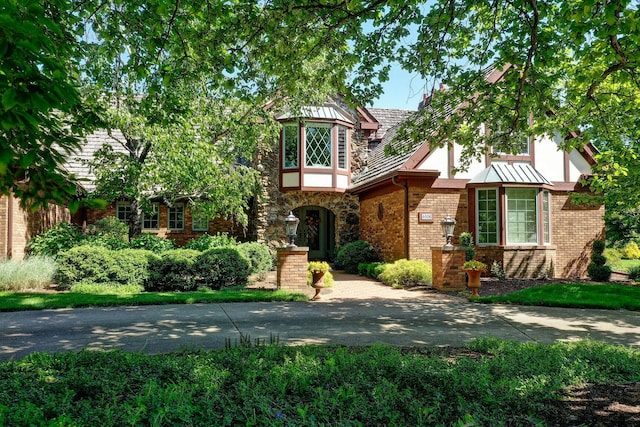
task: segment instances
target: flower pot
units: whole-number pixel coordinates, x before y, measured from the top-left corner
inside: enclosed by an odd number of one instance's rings
[[[319,295],[322,288],[324,288],[324,276],[325,272],[323,271],[313,271],[312,274],[312,280],[311,285],[315,290],[315,295],[310,299],[315,300],[320,299]]]
[[[478,290],[481,286],[480,282],[480,278],[483,270],[465,270],[468,276],[468,286],[471,291],[471,297],[479,297]]]

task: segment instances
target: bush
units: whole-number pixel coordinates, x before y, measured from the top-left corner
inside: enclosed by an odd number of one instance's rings
[[[199,286],[206,286],[213,290],[218,290],[227,287],[246,285],[250,271],[249,261],[235,248],[213,248],[199,255],[196,260],[195,270],[197,274]]]
[[[236,238],[228,235],[228,233],[218,233],[215,235],[204,234],[195,239],[190,240],[184,247],[186,249],[191,249],[203,252],[213,248],[230,247],[238,245]]]
[[[604,250],[604,256],[606,257],[608,266],[609,265],[614,264],[618,262],[622,259],[622,256],[620,250],[612,248],[608,248]]]
[[[0,290],[5,291],[20,291],[28,289],[42,289],[52,283],[54,274],[56,270],[56,264],[53,258],[42,256],[32,256],[22,261],[12,260],[0,260]]]
[[[189,249],[175,249],[161,253],[160,258],[152,260],[149,264],[149,279],[145,284],[145,289],[149,291],[166,291],[170,292],[179,291],[193,291],[197,290],[196,270],[194,266],[198,257],[202,253],[197,251]]]
[[[387,264],[385,269],[379,276],[379,280],[388,285],[395,287],[402,287],[428,284],[432,284],[432,268],[430,263],[422,260],[411,260],[401,259],[391,264]]]
[[[592,248],[593,252],[591,256],[592,261],[587,267],[587,273],[592,280],[604,282],[609,281],[612,271],[609,266],[605,265],[607,260],[603,254],[605,247],[604,241],[599,240],[593,241]]]
[[[624,246],[620,252],[621,252],[622,258],[627,259],[640,259],[640,249],[635,241],[631,241]]]
[[[387,264],[382,262],[376,262],[372,263],[360,263],[358,266],[358,275],[365,276],[377,280],[379,275],[385,270]]]
[[[67,223],[60,223],[55,226],[36,236],[27,243],[26,248],[29,254],[33,255],[52,256],[56,256],[61,252],[68,250],[75,246],[80,245],[84,237],[77,226]]]
[[[151,251],[158,254],[171,250],[175,248],[174,242],[169,239],[158,237],[157,235],[149,233],[142,233],[141,235],[135,238],[131,239],[128,246],[132,249],[143,249]]]
[[[345,245],[337,252],[337,260],[340,266],[348,273],[354,274],[358,272],[358,265],[361,263],[367,263],[377,261],[379,260],[378,254],[371,244],[362,240],[358,240]]]
[[[60,288],[67,289],[77,282],[86,281],[97,283],[105,283],[114,282],[131,285],[142,286],[148,278],[148,262],[158,256],[149,251],[130,249],[119,251],[113,251],[101,246],[84,245],[75,247],[59,255],[58,266],[54,279]]]
[[[86,235],[83,244],[95,246],[101,246],[113,250],[118,250],[128,248],[128,226],[117,219],[116,217],[110,216],[99,220],[94,224],[88,226]]]
[[[238,250],[245,258],[247,258],[250,264],[250,274],[260,273],[264,273],[270,270],[273,266],[273,256],[266,245],[256,242],[247,242],[236,245]]]
[[[630,267],[628,274],[629,279],[635,282],[640,282],[640,266],[636,266],[631,268]]]

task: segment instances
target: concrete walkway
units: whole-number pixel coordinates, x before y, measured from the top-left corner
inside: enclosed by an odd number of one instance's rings
[[[458,297],[425,291],[396,290],[353,276],[335,276],[339,279],[333,289],[323,290],[322,299],[317,302],[277,303],[234,303],[74,309],[0,313],[0,360],[20,358],[34,351],[52,352],[87,349],[119,349],[130,351],[154,353],[184,349],[215,349],[247,339],[263,342],[278,341],[282,344],[370,344],[381,342],[395,345],[418,346],[460,346],[479,336],[489,335],[500,338],[524,341],[534,340],[549,343],[589,338],[610,343],[640,347],[640,314],[636,312],[475,304]]]

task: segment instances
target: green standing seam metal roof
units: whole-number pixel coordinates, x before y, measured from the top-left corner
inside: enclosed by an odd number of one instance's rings
[[[543,175],[530,165],[525,163],[518,163],[511,165],[504,163],[494,163],[470,180],[468,184],[501,183],[534,184],[539,184],[554,185],[549,181]]]
[[[298,118],[323,119],[343,121],[347,123],[354,124],[353,118],[349,118],[335,107],[329,106],[302,106],[299,112],[284,112],[276,117],[277,120],[282,120]]]

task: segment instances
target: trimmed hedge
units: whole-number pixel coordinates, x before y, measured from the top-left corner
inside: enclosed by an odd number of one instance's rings
[[[412,260],[400,259],[391,264],[387,264],[383,272],[379,275],[378,279],[387,285],[398,288],[402,287],[432,284],[432,267],[430,263],[422,260]]]
[[[199,280],[199,284],[206,286],[213,290],[218,290],[227,287],[246,285],[250,274],[250,262],[234,247],[218,248],[211,249],[201,254],[197,257],[195,269]]]
[[[379,275],[386,269],[387,264],[383,262],[376,262],[372,263],[360,263],[358,266],[358,275],[365,276],[377,280]]]
[[[218,233],[215,235],[204,234],[195,239],[188,241],[184,246],[185,249],[191,249],[203,252],[213,248],[230,247],[238,245],[236,238],[228,235],[228,233]]]
[[[161,291],[165,292],[186,291],[196,291],[198,286],[197,279],[197,273],[195,266],[197,259],[201,254],[201,252],[188,249],[174,249],[162,253],[159,258],[150,261],[149,266],[149,279],[145,284],[145,290],[150,291]]]
[[[250,264],[250,274],[260,273],[264,273],[272,269],[273,265],[273,256],[266,245],[256,242],[245,242],[247,243],[242,243],[237,246],[238,251],[246,258],[247,258]]]
[[[173,250],[175,247],[174,240],[158,237],[157,235],[150,233],[141,233],[138,237],[131,239],[128,246],[132,249],[142,249],[149,250],[155,253],[160,254],[167,251]]]
[[[358,240],[344,245],[338,252],[336,259],[338,263],[347,273],[356,274],[358,271],[358,265],[361,263],[368,263],[378,261],[379,257],[374,247],[366,241],[362,240]]]
[[[58,266],[54,279],[58,286],[64,289],[69,289],[75,282],[86,281],[96,283],[116,283],[143,286],[149,276],[149,260],[157,259],[157,255],[145,250],[128,249],[120,251],[113,251],[103,247],[86,245],[72,248],[65,252],[60,253],[57,260]]]

